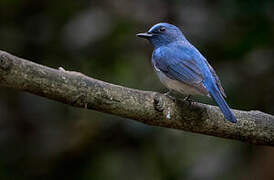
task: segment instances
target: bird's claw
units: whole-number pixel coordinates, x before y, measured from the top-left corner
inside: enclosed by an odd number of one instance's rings
[[[171,91],[167,91],[169,92],[164,93],[164,95],[171,99],[171,100],[175,102],[176,100],[176,98],[170,95],[171,93]]]
[[[191,97],[191,95],[189,95],[185,97],[184,100],[185,101],[187,101],[189,105],[190,106],[192,102]]]

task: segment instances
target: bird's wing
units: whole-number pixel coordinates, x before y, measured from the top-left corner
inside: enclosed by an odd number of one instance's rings
[[[174,79],[190,85],[199,84],[203,81],[203,76],[200,69],[191,55],[191,49],[187,48],[184,49],[175,47],[176,48],[168,47],[161,47],[157,49],[156,49],[153,54],[153,60],[156,67],[157,68],[161,70],[165,75],[172,79]]]
[[[172,48],[168,47],[162,47],[157,50],[153,53],[153,58],[155,62],[155,66],[167,75],[169,78],[177,80],[187,84],[193,85],[194,84],[199,84],[204,80],[203,75],[195,60],[193,58],[198,56],[199,58],[201,54],[197,51],[193,51],[193,49],[188,47],[181,46],[181,47],[176,46]],[[206,59],[204,59],[212,75],[215,80],[217,86],[223,96],[226,97],[226,95],[219,79],[216,73]]]
[[[208,62],[206,59],[206,62],[212,74],[215,79],[217,86],[219,89],[221,93],[225,98],[226,96],[226,95],[219,79],[219,78],[214,70]]]

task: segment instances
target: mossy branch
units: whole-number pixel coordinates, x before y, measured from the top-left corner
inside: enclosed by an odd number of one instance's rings
[[[150,125],[177,129],[220,137],[239,140],[249,143],[274,146],[274,116],[258,111],[247,111],[233,110],[238,121],[235,125],[225,120],[218,107],[199,103],[193,103],[189,106],[188,102],[177,100],[174,102],[164,95],[156,92],[144,91],[133,89],[112,84],[91,78],[77,72],[66,71],[62,69],[55,69],[40,65],[14,56],[6,52],[0,51],[0,86],[12,88],[28,92],[51,99],[73,106],[91,109],[120,116],[131,119]]]

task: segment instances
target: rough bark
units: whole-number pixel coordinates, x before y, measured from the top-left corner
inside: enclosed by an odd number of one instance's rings
[[[150,125],[177,129],[220,137],[234,139],[255,144],[274,146],[274,116],[258,111],[247,111],[233,110],[238,121],[235,125],[225,120],[218,107],[199,103],[192,103],[190,106],[188,102],[178,100],[174,101],[162,94],[155,92],[137,90],[112,84],[91,78],[77,72],[66,71],[62,69],[55,69],[40,65],[14,56],[0,50],[0,86],[12,88],[28,92],[51,99],[67,104],[78,107],[91,109],[120,116],[131,119]]]

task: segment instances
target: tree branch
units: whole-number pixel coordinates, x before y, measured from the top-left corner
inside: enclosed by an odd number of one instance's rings
[[[235,125],[225,120],[222,114],[217,107],[199,103],[193,103],[189,106],[188,102],[177,100],[174,102],[164,95],[156,92],[144,91],[123,87],[98,80],[88,77],[80,73],[62,70],[58,70],[37,64],[14,56],[0,50],[0,86],[9,87],[28,92],[77,107],[92,109],[132,119],[149,125],[165,127],[226,138],[239,140],[255,144],[267,145],[274,146],[274,116],[258,111],[247,111],[233,110],[238,121]]]

